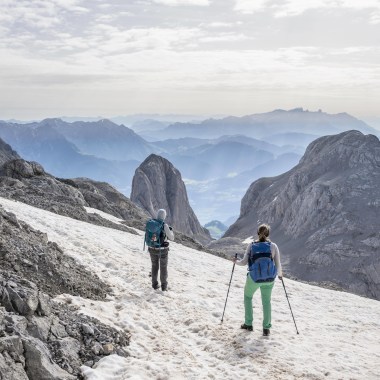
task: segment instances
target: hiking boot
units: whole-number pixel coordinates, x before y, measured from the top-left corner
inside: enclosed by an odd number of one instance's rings
[[[158,285],[152,285],[153,289],[156,290],[160,288],[161,287],[157,284]]]
[[[263,336],[269,336],[270,334],[270,329],[268,329],[264,328],[263,331]]]
[[[162,287],[162,291],[168,291],[167,287]]]
[[[246,329],[248,331],[253,331],[253,327],[245,324],[245,323],[241,325],[241,329]]]

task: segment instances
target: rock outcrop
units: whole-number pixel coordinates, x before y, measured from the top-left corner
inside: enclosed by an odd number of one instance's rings
[[[97,207],[91,202],[86,202],[92,198],[86,193],[86,198],[74,181],[59,179],[45,172],[42,166],[35,162],[29,162],[22,159],[15,159],[5,162],[0,168],[0,196],[16,200],[59,214],[95,224],[136,233],[124,225],[112,223],[96,214],[88,214],[84,207]],[[135,215],[143,213],[141,211],[135,210]]]
[[[239,219],[230,227],[224,236],[245,239],[254,234],[258,224],[263,222],[270,223],[272,227],[272,239],[279,244],[286,273],[307,281],[335,283],[342,288],[354,293],[380,299],[380,258],[379,254],[380,242],[380,143],[378,138],[372,135],[365,135],[357,131],[349,131],[336,135],[319,138],[309,145],[305,154],[298,165],[291,170],[277,177],[259,179],[252,184],[242,200]]]
[[[0,140],[0,166],[7,162],[7,161],[20,158],[18,154],[12,149],[10,145],[6,144],[1,138]]]
[[[138,207],[128,198],[115,189],[114,187],[105,182],[100,182],[85,178],[74,178],[76,179],[62,180],[61,181],[79,190],[88,206],[102,211],[115,216],[126,221],[128,225],[140,229],[144,229],[146,220],[149,216],[144,210]]]
[[[155,217],[158,209],[163,208],[167,210],[167,217],[166,221],[177,231],[194,238],[202,244],[206,244],[211,241],[211,237],[207,229],[203,228],[200,224],[189,203],[185,185],[182,180],[180,172],[167,160],[159,156],[152,154],[137,168],[133,178],[132,187],[131,200],[136,204],[148,212],[150,216]]]
[[[80,378],[80,367],[84,364],[91,367],[104,356],[113,353],[123,356],[128,356],[125,347],[129,342],[129,333],[105,325],[93,318],[78,314],[75,306],[54,300],[54,296],[64,293],[97,300],[105,300],[107,294],[112,294],[111,288],[98,277],[66,255],[58,245],[48,241],[46,234],[37,231],[0,207],[0,379],[29,379],[64,380]]]

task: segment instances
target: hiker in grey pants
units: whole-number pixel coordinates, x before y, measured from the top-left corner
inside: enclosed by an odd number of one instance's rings
[[[150,254],[152,265],[152,269],[151,273],[152,277],[152,286],[155,290],[159,288],[158,277],[158,272],[160,268],[160,276],[161,288],[163,291],[167,291],[168,281],[167,283],[168,273],[167,267],[168,263],[168,256],[169,248],[167,239],[174,240],[174,233],[169,225],[165,223],[164,226],[164,231],[165,237],[163,246],[159,248],[155,248],[149,247],[148,250]],[[166,217],[166,212],[163,208],[157,211],[157,219],[164,221]]]

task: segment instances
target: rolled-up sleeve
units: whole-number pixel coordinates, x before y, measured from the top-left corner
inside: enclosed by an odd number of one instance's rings
[[[252,243],[249,243],[247,247],[243,258],[239,261],[236,262],[236,265],[243,266],[248,264],[249,253],[250,253]]]
[[[275,263],[277,270],[278,276],[282,277],[283,273],[282,272],[282,268],[280,258],[280,252],[278,246],[274,243],[272,241],[271,245],[272,249],[272,256],[275,262]]]

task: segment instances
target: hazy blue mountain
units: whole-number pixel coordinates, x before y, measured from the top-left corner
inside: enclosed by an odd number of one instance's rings
[[[40,122],[35,122],[24,125],[0,123],[0,137],[13,146],[25,159],[39,162],[50,172],[56,176],[66,178],[85,177],[108,182],[128,196],[134,172],[141,162],[144,155],[149,149],[156,150],[180,170],[186,184],[191,205],[202,222],[214,219],[224,220],[239,213],[239,203],[249,183],[264,173],[274,175],[292,167],[294,160],[289,165],[287,156],[275,160],[284,151],[298,148],[292,147],[283,148],[267,142],[243,136],[223,136],[218,139],[208,139],[188,138],[160,141],[149,144],[130,129],[106,120],[68,123],[60,119],[46,119]],[[109,158],[133,157],[129,160],[113,160]],[[256,173],[250,173],[256,168]]]
[[[278,134],[293,132],[308,134],[313,134],[319,136],[337,133],[352,129],[360,130],[364,133],[376,133],[378,132],[362,121],[346,113],[330,114],[321,111],[312,112],[298,108],[289,111],[283,110],[277,110],[266,113],[249,115],[241,117],[235,117],[231,116],[221,119],[208,119],[198,124],[190,123],[176,123],[166,128],[162,133],[162,139],[169,138],[191,137],[204,138],[217,138],[223,135],[232,135],[241,134],[250,137],[264,139],[268,136]]]
[[[214,220],[210,222],[205,224],[204,227],[209,231],[211,235],[214,239],[218,239],[222,237],[225,232],[227,231],[228,227],[221,222],[217,220]]]
[[[189,148],[184,151],[177,154],[161,154],[166,158],[170,160],[176,167],[179,167],[184,178],[198,180],[208,180],[231,175],[231,173],[235,174],[252,168],[258,165],[271,160],[275,157],[272,154],[264,150],[257,149],[248,145],[236,142],[220,142],[215,144],[206,144]]]
[[[319,137],[318,135],[292,132],[282,133],[269,136],[264,139],[276,145],[285,147],[288,146],[297,146],[305,148],[314,140]]]
[[[241,200],[250,184],[258,178],[279,175],[289,170],[299,163],[301,155],[290,153],[286,153],[265,163],[246,171],[240,172],[238,175],[210,180],[197,181],[187,180],[185,181],[191,204],[198,217],[203,223],[212,217],[216,217],[220,220],[225,220],[229,219],[231,215],[238,215],[239,213]],[[227,223],[230,224],[235,221],[237,217],[232,222]]]
[[[156,150],[131,129],[122,125],[118,125],[109,120],[104,119],[94,122],[85,122],[79,121],[71,123],[66,123],[59,119],[46,119],[39,124],[44,125],[48,125],[55,129],[78,148],[81,153],[92,155],[110,160],[117,160],[121,161],[134,160],[143,160],[146,156]]]
[[[188,149],[195,148],[195,147],[207,144],[211,142],[211,140],[194,138],[190,138],[186,137],[186,138],[173,139],[169,139],[161,141],[156,141],[152,142],[152,145],[159,149],[163,152],[173,154],[181,154],[185,153]]]
[[[264,150],[268,152],[272,153],[276,156],[286,153],[292,153],[303,154],[308,143],[298,143],[302,139],[297,140],[297,136],[295,136],[296,138],[292,139],[292,135],[298,135],[298,134],[289,133],[289,136],[288,142],[281,142],[281,140],[274,138],[272,141],[272,136],[261,139],[257,139],[249,137],[242,135],[221,136],[220,138],[213,140],[208,140],[215,143],[224,141],[225,142],[237,142],[251,146],[257,149]],[[314,136],[310,141],[311,141],[319,136]],[[288,134],[284,134],[286,137]]]
[[[256,148],[242,143],[234,142],[222,142],[215,144],[208,144],[189,149],[183,155],[194,157],[198,160],[203,161],[213,166],[213,173],[209,173],[209,178],[227,176],[231,173],[240,172],[244,170],[250,169],[258,165],[266,162],[274,158],[274,155],[262,149]]]
[[[68,124],[59,119],[48,119],[38,123],[33,123],[22,125],[10,123],[0,122],[0,137],[17,150],[22,157],[29,161],[36,161],[43,165],[46,170],[56,176],[65,178],[80,177],[86,177],[101,181],[107,181],[125,193],[129,193],[134,172],[140,163],[136,160],[131,160],[119,161],[103,159],[92,155],[82,154],[79,150],[76,145],[66,139],[58,130]]]

